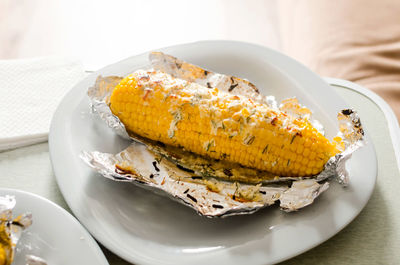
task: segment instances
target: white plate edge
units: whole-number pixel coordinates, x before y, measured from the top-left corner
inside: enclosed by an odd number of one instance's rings
[[[70,213],[62,207],[50,200],[37,194],[30,192],[22,190],[10,188],[4,188],[0,187],[0,192],[9,193],[6,195],[14,196],[18,196],[18,194],[22,194],[28,197],[32,197],[49,205],[54,208],[71,221],[80,231],[80,232],[84,234],[85,239],[89,242],[91,248],[96,252],[96,256],[103,260],[103,265],[109,265],[108,261],[100,247],[96,241],[92,236],[80,222]],[[16,199],[16,204],[18,204],[18,199]],[[35,220],[35,216],[33,216],[32,219]],[[29,209],[26,210],[29,212]]]

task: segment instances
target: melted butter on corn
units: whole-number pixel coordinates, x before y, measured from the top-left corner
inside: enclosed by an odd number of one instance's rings
[[[139,70],[123,79],[115,88],[110,100],[110,107],[113,113],[119,117],[129,131],[144,137],[171,145],[181,147],[187,150],[198,154],[216,159],[222,159],[248,167],[264,170],[280,176],[304,177],[319,173],[329,158],[338,152],[336,141],[331,142],[315,129],[307,119],[301,119],[290,116],[284,112],[272,109],[266,105],[254,102],[249,98],[220,91],[216,88],[208,88],[197,84],[174,78],[164,72]]]

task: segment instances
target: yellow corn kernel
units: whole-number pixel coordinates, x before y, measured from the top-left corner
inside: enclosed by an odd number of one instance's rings
[[[125,125],[129,132],[174,146],[180,146],[195,153],[215,159],[224,159],[244,166],[267,171],[282,176],[301,177],[319,173],[329,158],[338,152],[336,144],[330,142],[305,119],[295,119],[282,112],[272,110],[265,105],[253,102],[247,98],[214,89],[209,89],[200,85],[176,79],[165,73],[155,72],[137,71],[122,80],[113,91],[110,101],[110,107],[112,111]]]

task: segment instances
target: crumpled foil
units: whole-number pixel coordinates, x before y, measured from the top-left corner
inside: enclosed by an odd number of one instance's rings
[[[314,179],[306,179],[299,181],[294,181],[289,189],[284,192],[280,199],[280,207],[284,210],[290,212],[306,206],[312,204],[315,198],[321,193],[325,191],[329,188],[329,183],[327,182],[320,184]]]
[[[350,158],[354,152],[365,144],[364,135],[364,131],[362,127],[360,119],[357,113],[350,109],[346,109],[339,112],[337,116],[339,123],[339,131],[338,136],[342,138],[345,145],[345,149],[340,153],[329,159],[325,166],[323,171],[319,175],[315,176],[318,181],[324,180],[332,177],[336,179],[340,183],[345,186],[349,184],[349,175],[347,171],[345,166],[345,162]]]
[[[12,196],[7,195],[5,196],[0,196],[0,255],[2,251],[5,256],[5,265],[12,263],[14,256],[15,247],[21,236],[23,231],[32,224],[32,215],[29,213],[21,215],[15,218],[13,216],[12,211],[16,204],[16,199]]]
[[[216,87],[220,90],[231,93],[235,95],[244,95],[260,103],[269,104],[267,97],[260,94],[258,88],[253,84],[247,80],[239,78],[234,76],[230,76],[213,72],[183,61],[170,55],[159,52],[153,52],[149,54],[149,59],[153,68],[169,74],[177,78],[186,80],[193,83],[197,83],[203,86],[210,88]]]
[[[32,255],[26,255],[26,265],[47,265],[47,262],[43,259],[39,257]]]
[[[311,203],[324,189],[317,187],[325,186],[312,179],[293,181],[301,186],[312,186],[317,188],[299,191],[299,189],[294,190],[286,184],[271,185],[265,186],[224,181],[211,177],[205,177],[197,175],[189,170],[182,168],[148,149],[145,145],[138,143],[132,143],[129,147],[116,155],[98,152],[82,152],[81,157],[88,165],[105,177],[117,181],[130,182],[149,189],[164,191],[163,194],[195,209],[200,214],[209,217],[224,217],[233,215],[250,214],[260,209],[273,204],[284,197],[285,203],[284,208],[289,211],[297,210]],[[290,198],[286,193],[292,194]],[[296,200],[291,202],[291,198]]]
[[[88,95],[91,101],[91,106],[92,112],[97,113],[103,121],[119,135],[126,139],[130,138],[123,123],[119,119],[117,116],[113,115],[108,105],[109,100],[111,95],[114,88],[122,79],[122,77],[112,76],[105,77],[99,76],[96,80],[95,86],[88,89]]]
[[[131,182],[155,191],[161,190],[167,195],[195,209],[199,214],[211,217],[221,217],[233,215],[252,213],[262,208],[278,202],[284,211],[295,211],[310,204],[324,191],[328,189],[329,185],[326,181],[330,179],[336,179],[345,186],[348,182],[348,174],[345,168],[345,163],[351,156],[353,152],[363,145],[363,130],[357,113],[352,110],[343,110],[338,114],[338,118],[340,131],[338,135],[342,138],[345,146],[344,151],[331,158],[321,173],[311,178],[305,179],[275,176],[271,174],[248,168],[235,173],[231,171],[232,166],[225,162],[207,159],[179,149],[163,145],[127,132],[124,125],[120,122],[119,118],[112,114],[109,105],[109,99],[113,89],[122,78],[113,76],[105,77],[98,76],[94,86],[89,88],[88,92],[93,112],[98,113],[105,122],[120,135],[126,138],[129,137],[135,141],[126,149],[116,155],[97,152],[82,152],[81,157],[88,165],[104,176],[113,180]],[[323,127],[316,121],[312,120],[312,112],[294,98],[283,100],[279,106],[273,96],[262,96],[254,85],[244,79],[211,72],[168,55],[158,52],[150,53],[151,68],[165,72],[175,77],[198,83],[207,87],[217,87],[230,93],[243,95],[295,116],[308,119],[318,125],[318,129],[323,131]],[[242,176],[246,184],[229,181],[233,173],[237,176]]]

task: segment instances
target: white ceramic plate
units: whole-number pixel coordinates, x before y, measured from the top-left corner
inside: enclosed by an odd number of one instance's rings
[[[337,233],[356,217],[368,201],[375,184],[377,170],[375,153],[371,142],[356,153],[349,163],[351,180],[349,187],[345,188],[335,184],[312,205],[298,212],[289,214],[271,206],[252,215],[231,217],[224,219],[209,219],[199,216],[190,208],[127,183],[119,183],[106,179],[90,170],[78,157],[81,150],[94,150],[113,153],[119,152],[130,144],[116,135],[100,120],[90,113],[86,92],[98,75],[125,75],[148,64],[147,54],[141,54],[106,67],[89,76],[73,88],[62,101],[53,119],[49,137],[51,158],[59,186],[67,202],[77,218],[85,225],[95,238],[116,254],[129,261],[142,264],[262,264],[279,262],[311,249]],[[278,100],[287,97],[297,96],[302,103],[314,110],[316,118],[324,124],[329,138],[337,133],[336,113],[347,106],[345,102],[319,77],[297,62],[277,52],[256,45],[227,41],[205,41],[164,48],[159,50],[212,70],[247,78],[256,84],[263,93],[277,96]]]
[[[24,213],[31,212],[33,217],[33,223],[23,234],[17,245],[15,257],[13,264],[25,264],[25,256],[28,254],[37,256],[46,260],[49,265],[53,264],[62,265],[76,264],[89,265],[104,265],[109,264],[106,259],[103,253],[96,242],[92,237],[72,215],[54,203],[44,198],[34,194],[17,190],[0,188],[0,196],[9,195],[13,195],[16,199],[16,206],[13,211],[13,216],[17,216]]]

